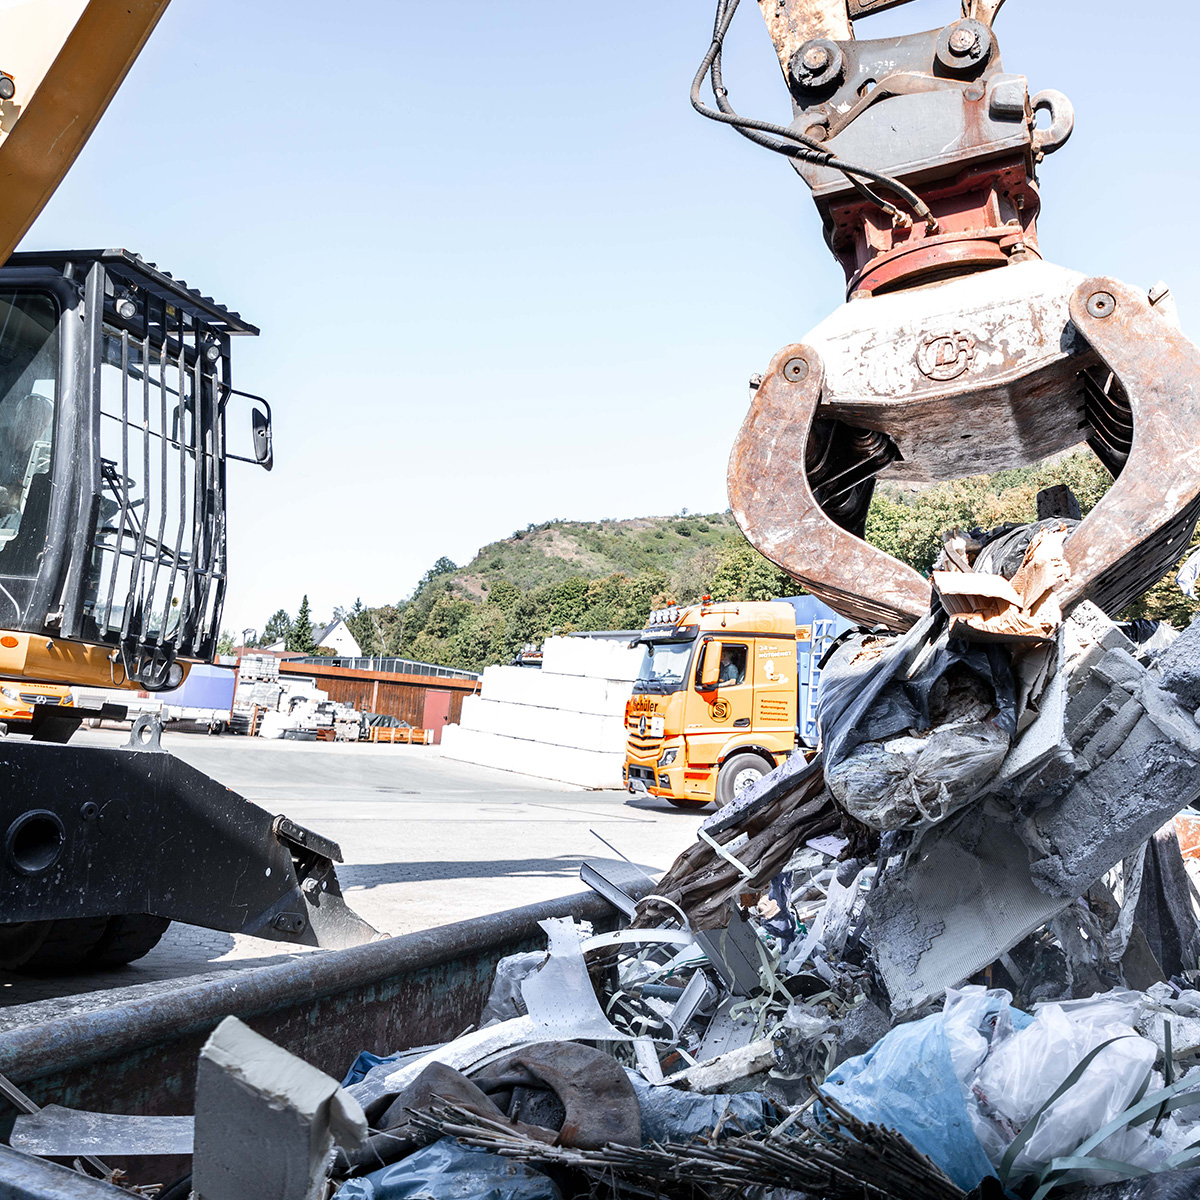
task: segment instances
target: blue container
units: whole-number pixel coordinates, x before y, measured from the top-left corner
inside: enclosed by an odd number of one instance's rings
[[[797,661],[799,688],[797,715],[798,719],[797,736],[802,745],[815,749],[818,742],[816,710],[820,678],[819,663],[831,644],[845,631],[855,627],[855,623],[839,615],[813,595],[780,598],[779,602],[790,604],[796,612],[797,635]]]

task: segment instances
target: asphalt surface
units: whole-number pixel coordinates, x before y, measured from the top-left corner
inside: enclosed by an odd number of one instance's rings
[[[633,797],[622,791],[586,791],[538,779],[442,759],[437,747],[308,743],[167,732],[162,743],[171,752],[270,811],[285,815],[340,844],[345,862],[337,868],[347,903],[378,930],[398,934],[580,892],[579,865],[588,858],[626,856],[649,872],[662,872],[693,840],[703,813],[682,812],[653,797]],[[93,1007],[116,999],[113,988],[126,997],[152,993],[173,979],[205,977],[314,952],[260,939],[174,924],[151,954],[127,967],[82,976],[33,978],[0,972],[0,1030],[63,1011]],[[79,742],[119,746],[128,734],[106,730],[77,733]]]

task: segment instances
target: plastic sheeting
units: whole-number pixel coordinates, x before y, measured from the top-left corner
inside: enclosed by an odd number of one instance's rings
[[[358,1055],[348,1070],[345,1077],[342,1081],[341,1086],[347,1088],[360,1082],[366,1077],[373,1068],[398,1061],[403,1055],[395,1054],[384,1056],[379,1056],[369,1051],[363,1050]]]
[[[521,983],[546,960],[545,952],[536,951],[516,954],[499,959],[489,996],[478,1023],[482,1028],[497,1022],[525,1015],[527,1010],[521,991]]]
[[[946,635],[944,618],[929,617],[902,638],[889,640],[866,634],[847,640],[825,668],[818,714],[825,757],[825,779],[837,802],[857,820],[882,831],[925,828],[945,819],[971,801],[1002,766],[1016,731],[1016,690],[1007,651],[999,645],[962,642]]]
[[[530,1167],[485,1151],[462,1147],[454,1139],[444,1138],[402,1160],[365,1176],[349,1180],[336,1193],[337,1200],[561,1200],[561,1193],[551,1180]]]
[[[723,1135],[731,1135],[762,1129],[765,1123],[766,1099],[758,1092],[747,1092],[730,1095],[705,1095],[682,1091],[673,1087],[651,1085],[637,1072],[626,1070],[636,1090],[642,1123],[643,1145],[689,1142],[695,1138],[708,1135],[720,1124]]]
[[[996,1171],[976,1134],[960,1072],[967,1078],[987,1052],[989,1037],[999,1020],[1028,1025],[1029,1016],[1011,1008],[1009,993],[966,988],[962,993],[950,993],[944,1012],[893,1029],[868,1052],[841,1065],[827,1077],[824,1090],[859,1119],[897,1130],[967,1192]]]
[[[1042,1115],[1034,1132],[1014,1163],[1014,1177],[1058,1156],[1070,1155],[1083,1141],[1127,1109],[1150,1080],[1151,1091],[1162,1085],[1161,1077],[1150,1078],[1158,1050],[1152,1042],[1134,1034],[1131,1027],[1139,1014],[1140,996],[1120,993],[1081,1001],[1042,1005],[1028,1027],[998,1039],[991,1053],[976,1074],[971,1089],[988,1116],[991,1131],[985,1148],[997,1165],[1012,1139],[1006,1131],[1023,1128],[1090,1052],[1111,1041],[1085,1071],[1079,1080]],[[1151,1125],[1145,1124],[1117,1131],[1096,1149],[1096,1156],[1151,1168],[1182,1147],[1151,1136]]]

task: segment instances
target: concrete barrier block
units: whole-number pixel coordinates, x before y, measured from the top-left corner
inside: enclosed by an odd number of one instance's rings
[[[552,745],[465,728],[460,726],[446,726],[443,732],[442,757],[589,788],[620,788],[624,755]]]
[[[536,669],[508,666],[489,666],[483,673],[481,695],[488,700],[578,712],[617,716],[623,716],[626,703],[632,693],[632,684],[628,681],[616,681],[554,673]]]
[[[626,737],[623,717],[578,712],[497,701],[478,696],[471,696],[464,699],[460,724],[468,729],[554,745],[610,753],[623,753]]]
[[[629,681],[636,679],[643,655],[642,647],[631,650],[625,641],[576,637],[555,637],[546,639],[543,646],[542,672]]]

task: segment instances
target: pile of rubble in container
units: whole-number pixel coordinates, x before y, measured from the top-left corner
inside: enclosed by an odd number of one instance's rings
[[[1200,796],[1200,621],[1181,635],[1119,626],[1087,602],[1063,617],[1056,598],[1071,521],[1055,518],[1010,530],[950,538],[934,575],[935,608],[904,636],[858,630],[840,641],[824,662],[819,757],[793,759],[706,820],[695,843],[656,881],[627,862],[590,862],[581,874],[621,915],[616,932],[598,932],[569,920],[546,921],[547,949],[501,960],[479,1027],[444,1045],[358,1059],[342,1086],[304,1065],[303,1135],[295,1150],[338,1200],[649,1197],[725,1200],[955,1200],[964,1196],[1136,1200],[1200,1194],[1200,934],[1194,890],[1172,820]],[[252,1089],[256,1058],[243,1043],[255,1036],[230,1018],[205,1048],[197,1094],[196,1194],[214,1199],[249,1194],[227,1164],[247,1161],[243,1112],[222,1088]]]
[[[949,537],[934,577],[934,610],[903,636],[859,629],[834,647],[823,666],[820,756],[797,756],[704,822],[697,840],[658,881],[625,862],[588,863],[582,877],[623,915],[620,930],[597,934],[570,921],[545,922],[548,950],[501,961],[480,1027],[446,1045],[360,1063],[346,1083],[371,1132],[336,1156],[332,1175],[340,1200],[434,1195],[562,1200],[592,1196],[854,1200],[1021,1196],[1145,1197],[1200,1194],[1200,939],[1195,895],[1172,819],[1200,796],[1200,622],[1183,634],[1119,626],[1088,602],[1063,617],[1055,592],[1068,576],[1062,550],[1075,522],[1057,516],[1028,526]]]

